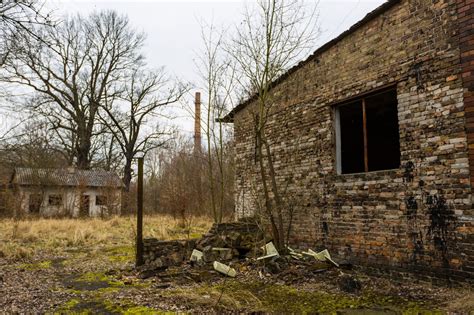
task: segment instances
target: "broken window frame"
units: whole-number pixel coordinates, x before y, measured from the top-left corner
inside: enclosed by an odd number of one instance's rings
[[[367,118],[366,101],[367,99],[384,93],[395,92],[395,96],[398,96],[396,83],[391,85],[383,86],[378,89],[370,91],[337,103],[333,104],[334,118],[335,137],[336,149],[335,147],[336,155],[336,172],[340,175],[363,174],[373,172],[384,171],[397,169],[401,166],[399,165],[395,168],[390,168],[374,170],[369,170],[369,149],[367,123]],[[361,105],[362,119],[363,143],[363,150],[364,158],[363,156],[364,169],[359,172],[343,172],[342,150],[341,139],[341,130],[340,109],[346,105],[350,105],[355,103],[359,101]],[[399,136],[400,129],[398,125],[397,131]],[[400,141],[398,144],[399,152],[400,154]],[[398,99],[397,101],[397,116],[398,114]]]
[[[48,196],[48,205],[53,206],[61,206],[63,202],[63,196],[60,194],[52,194]]]
[[[98,206],[106,206],[108,203],[108,199],[106,195],[96,195],[95,200],[95,205]]]

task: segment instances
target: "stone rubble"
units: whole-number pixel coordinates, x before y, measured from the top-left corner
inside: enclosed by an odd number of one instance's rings
[[[198,282],[215,277],[229,276],[234,278],[240,274],[253,274],[261,278],[267,275],[275,275],[287,280],[303,278],[307,275],[324,272],[339,265],[332,260],[328,251],[315,252],[310,249],[306,252],[288,248],[287,255],[280,255],[272,242],[266,242],[264,235],[256,224],[239,222],[215,224],[201,239],[164,241],[153,239],[145,239],[145,266],[141,267],[143,277],[149,277],[157,275],[161,277],[175,278],[180,282],[186,277]],[[348,267],[347,263],[342,267]],[[167,274],[163,273],[167,269]]]

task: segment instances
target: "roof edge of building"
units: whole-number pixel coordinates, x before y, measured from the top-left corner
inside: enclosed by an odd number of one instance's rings
[[[366,24],[387,11],[403,0],[389,0],[384,3],[369,13],[363,18],[354,24],[348,29],[333,39],[327,42],[313,52],[311,55],[288,70],[270,84],[270,90],[277,86],[293,73],[331,48]],[[249,104],[256,100],[259,94],[254,94],[244,101],[235,107],[227,114],[224,117],[216,119],[217,122],[232,123],[234,118],[234,115],[243,109]]]

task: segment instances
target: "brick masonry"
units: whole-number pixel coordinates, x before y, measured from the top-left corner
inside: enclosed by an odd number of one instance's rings
[[[328,247],[334,256],[365,265],[374,270],[388,272],[414,272],[423,280],[473,281],[474,267],[474,231],[471,186],[474,182],[474,144],[473,51],[473,0],[402,0],[379,13],[326,49],[310,57],[303,65],[292,71],[272,89],[273,105],[267,129],[280,187],[287,187],[285,195],[295,208],[295,215],[290,243],[315,248]],[[337,174],[336,157],[334,103],[392,84],[397,89],[401,158],[400,169],[345,175]],[[255,152],[253,117],[255,103],[250,103],[234,113],[236,164],[236,192],[237,214],[243,216],[255,212],[260,190]]]
[[[474,0],[457,0],[459,25],[459,40],[461,67],[461,75],[464,87],[464,100],[466,116],[466,126],[469,150],[469,161],[471,168],[470,174],[471,180],[471,185],[474,185]]]

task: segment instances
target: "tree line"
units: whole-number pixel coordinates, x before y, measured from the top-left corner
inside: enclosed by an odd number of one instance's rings
[[[124,183],[128,191],[132,175],[131,163],[137,152],[146,152],[163,145],[168,131],[156,121],[151,122],[151,117],[167,105],[177,102],[187,90],[186,86],[170,78],[163,69],[150,70],[142,54],[145,35],[133,29],[127,17],[112,11],[99,11],[86,16],[77,15],[65,18],[55,25],[31,23],[26,32],[19,28],[13,34],[7,34],[6,45],[0,76],[0,80],[6,84],[19,86],[25,91],[20,104],[22,111],[34,115],[33,122],[47,127],[49,140],[60,152],[65,161],[82,169],[94,167],[96,162],[107,169],[111,169],[118,159],[122,164]]]

